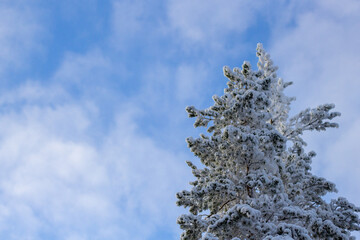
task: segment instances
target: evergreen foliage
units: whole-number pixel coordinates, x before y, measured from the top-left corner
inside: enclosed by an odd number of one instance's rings
[[[285,82],[276,75],[277,68],[263,48],[261,44],[257,44],[258,70],[252,70],[249,62],[244,62],[241,69],[224,67],[224,74],[229,80],[223,96],[213,96],[214,105],[204,110],[199,110],[192,106],[186,108],[190,118],[197,118],[193,126],[207,128],[208,135],[201,134],[199,138],[190,138],[186,140],[190,149],[201,161],[204,166],[201,170],[188,160],[188,163],[196,180],[190,183],[193,188],[189,191],[185,190],[177,193],[177,205],[189,208],[189,213],[180,216],[177,221],[183,231],[180,239],[195,240],[245,240],[316,239],[354,239],[350,232],[360,230],[360,221],[357,213],[360,209],[341,197],[328,203],[322,197],[328,193],[337,191],[334,184],[321,177],[311,174],[311,162],[316,153],[304,151],[305,142],[301,137],[303,132],[309,130],[320,131],[339,126],[332,119],[341,114],[333,111],[334,104],[325,104],[312,109],[308,108],[290,119],[288,115],[290,104],[294,99],[286,96],[283,91],[292,82]]]

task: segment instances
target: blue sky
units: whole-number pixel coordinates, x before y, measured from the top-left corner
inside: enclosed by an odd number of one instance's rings
[[[249,60],[256,66],[255,50],[257,42],[262,42],[279,68],[279,76],[295,83],[288,91],[288,95],[298,97],[292,108],[293,113],[306,108],[329,102],[335,103],[342,116],[338,120],[341,128],[306,135],[309,150],[315,150],[318,154],[313,163],[313,172],[336,183],[340,194],[360,206],[360,164],[358,157],[360,126],[360,46],[358,42],[360,35],[360,2],[355,0],[253,1],[236,0],[222,1],[211,0],[127,1],[66,0],[60,1],[0,0],[0,239],[62,239],[71,240],[94,239],[178,239],[180,232],[176,224],[176,217],[184,211],[175,205],[175,193],[187,187],[192,175],[184,160],[195,160],[187,148],[184,138],[199,135],[184,110],[187,105],[194,105],[200,108],[210,106],[212,94],[221,94],[227,82],[221,71],[224,64],[233,67],[240,66],[244,60]]]

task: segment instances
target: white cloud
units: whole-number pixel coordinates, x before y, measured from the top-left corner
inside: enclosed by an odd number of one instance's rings
[[[144,15],[144,3],[140,1],[113,1],[112,24],[112,39],[111,39],[113,46],[117,49],[125,50],[130,40],[131,41],[137,37],[142,38],[146,36],[142,36],[144,28],[143,13]]]
[[[175,74],[176,86],[176,94],[177,98],[181,101],[193,100],[197,96],[201,96],[202,91],[205,92],[207,91],[205,90],[200,91],[204,85],[211,84],[206,80],[210,78],[207,73],[207,69],[202,65],[195,65],[197,66],[187,64],[183,64],[178,67]]]
[[[254,1],[227,1],[225,2],[213,0],[209,1],[196,1],[186,0],[184,1],[170,1],[168,7],[168,16],[171,27],[179,32],[179,36],[186,40],[189,40],[196,43],[207,44],[211,43],[216,45],[219,39],[224,39],[226,35],[232,32],[242,33],[255,22],[255,12],[261,4]]]
[[[71,140],[86,124],[86,116],[80,108],[75,106],[61,106],[54,109],[47,107],[43,108],[35,106],[25,106],[18,112],[1,113],[1,141],[0,145],[1,165],[1,203],[6,210],[14,213],[9,216],[0,214],[4,223],[5,233],[11,229],[16,221],[16,229],[12,233],[20,234],[13,239],[19,239],[27,236],[36,238],[45,229],[56,226],[61,226],[59,233],[51,234],[67,234],[68,229],[79,230],[75,227],[82,227],[80,223],[89,228],[92,220],[85,221],[81,219],[99,219],[94,222],[98,223],[109,214],[112,203],[107,199],[103,189],[107,184],[106,168],[96,161],[98,152],[86,143]],[[25,213],[19,209],[26,209]]]
[[[341,188],[341,192],[346,194],[350,197],[352,201],[358,201],[359,197],[357,193],[360,193],[360,187],[357,183],[358,175],[360,171],[360,162],[358,157],[354,156],[358,149],[358,136],[360,132],[360,117],[357,119],[353,119],[353,123],[347,130],[340,133],[340,137],[333,142],[328,145],[325,157],[328,161],[329,165],[325,167],[325,174],[330,177],[336,182],[342,182]]]
[[[47,103],[58,102],[65,98],[65,96],[69,97],[67,93],[61,88],[51,85],[47,87],[41,86],[41,84],[37,82],[31,81],[27,81],[21,85],[11,91],[5,90],[0,94],[0,106],[4,107],[7,105],[26,103],[41,103],[46,98]]]
[[[360,49],[356,39],[360,36],[358,32],[360,17],[354,11],[352,15],[347,10],[349,4],[355,4],[356,1],[346,1],[347,4],[341,3],[339,6],[329,7],[328,2],[322,4],[316,5],[314,10],[295,15],[296,25],[295,29],[284,29],[276,33],[279,38],[272,39],[273,44],[270,51],[275,59],[276,63],[280,66],[280,70],[287,79],[295,82],[297,89],[301,88],[303,92],[308,91],[313,91],[310,93],[316,93],[316,100],[323,101],[324,97],[331,101],[343,101],[358,89],[359,85],[358,81],[353,77],[358,75],[360,70],[356,67],[359,63],[359,58],[358,53]],[[307,87],[309,82],[311,82],[311,88]],[[322,93],[321,97],[318,93]]]
[[[2,105],[13,105],[0,113],[0,195],[0,237],[8,239],[38,239],[47,235],[54,239],[146,239],[160,227],[166,226],[177,230],[174,220],[179,212],[175,205],[175,193],[181,188],[184,169],[183,159],[173,153],[160,148],[149,138],[141,134],[133,119],[135,113],[132,107],[122,107],[110,132],[104,134],[97,139],[91,139],[92,124],[98,117],[98,112],[82,102],[75,102],[70,100],[55,102],[51,100],[47,105],[46,94],[41,102],[31,101],[33,88],[42,93],[49,89],[30,83],[26,84],[30,90],[16,90],[14,91],[29,93],[20,95],[19,99],[27,99],[25,103],[11,97],[2,99]],[[41,98],[40,94],[34,98]]]
[[[55,73],[54,72],[53,80],[59,83],[66,84],[83,86],[96,85],[101,85],[101,83],[107,80],[106,76],[107,76],[113,71],[113,67],[111,62],[109,58],[104,55],[102,51],[94,49],[83,54],[79,54],[69,53],[65,54],[64,60]]]
[[[106,138],[104,153],[105,158],[113,162],[112,169],[117,172],[114,179],[118,187],[127,199],[127,205],[121,208],[125,211],[130,211],[131,216],[137,221],[141,220],[143,225],[160,224],[175,219],[173,214],[177,211],[174,203],[175,199],[174,195],[178,189],[174,186],[180,187],[184,173],[188,170],[183,162],[182,155],[176,156],[172,153],[158,148],[150,138],[144,136],[132,134],[137,131],[136,126],[132,122],[128,115],[122,115],[117,118],[117,126],[107,140]],[[140,215],[134,217],[134,213]]]
[[[14,4],[9,1],[4,1],[0,3],[0,75],[6,70],[13,69],[24,66],[29,55],[35,51],[41,49],[40,42],[43,31],[41,24],[39,22],[38,12],[36,8],[30,7],[30,4],[24,3],[18,5]]]

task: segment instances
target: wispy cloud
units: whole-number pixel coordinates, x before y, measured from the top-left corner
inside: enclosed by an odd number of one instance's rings
[[[144,4],[140,1],[131,2],[129,1],[113,1],[112,26],[113,39],[112,40],[115,47],[122,49],[126,49],[129,40],[131,40],[139,34],[143,27],[142,24],[142,17],[144,10]]]
[[[87,52],[83,54],[76,54],[70,52],[66,54],[62,63],[56,71],[53,76],[53,80],[58,84],[66,85],[70,85],[85,89],[91,86],[101,86],[104,82],[109,81],[109,77],[112,72],[114,72],[114,67],[109,57],[105,56],[101,50],[94,49]]]
[[[164,223],[172,220],[178,211],[173,205],[175,192],[182,184],[182,177],[183,161],[173,153],[160,148],[149,138],[138,132],[136,123],[132,120],[133,108],[124,108],[118,115],[111,132],[104,135],[94,143],[89,137],[88,133],[91,129],[91,122],[97,117],[96,113],[79,103],[55,104],[48,105],[43,102],[41,107],[37,104],[25,104],[18,106],[18,110],[3,111],[0,116],[0,123],[1,140],[0,144],[1,176],[0,220],[2,225],[1,237],[9,236],[10,229],[14,230],[12,238],[6,239],[37,238],[48,235],[54,239],[71,239],[77,237],[85,239],[116,239],[120,238],[145,239]],[[136,231],[141,224],[143,231]]]
[[[189,40],[195,43],[210,45],[215,44],[213,45],[219,44],[218,39],[224,40],[232,32],[243,32],[255,23],[255,13],[261,4],[256,2],[242,1],[227,1],[226,3],[218,1],[187,1],[170,1],[168,7],[168,16],[170,21],[171,27],[179,32],[179,36],[185,41]]]
[[[29,59],[30,54],[35,52],[41,50],[40,40],[42,40],[43,33],[43,29],[40,23],[39,13],[38,15],[39,10],[24,2],[23,4],[15,4],[10,1],[2,1],[0,4],[0,74],[3,74],[5,70],[13,70],[19,67],[24,67]]]

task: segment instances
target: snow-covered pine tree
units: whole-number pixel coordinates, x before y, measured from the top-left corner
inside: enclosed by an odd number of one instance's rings
[[[357,213],[360,209],[341,197],[328,203],[322,197],[327,193],[336,191],[335,185],[323,178],[312,174],[310,165],[315,152],[304,152],[305,141],[300,137],[304,131],[311,130],[319,131],[338,126],[332,119],[341,113],[330,111],[334,108],[334,104],[325,104],[312,109],[309,108],[289,119],[288,114],[292,98],[285,96],[283,90],[292,83],[284,81],[276,75],[277,68],[263,48],[261,44],[257,44],[258,70],[252,70],[249,62],[243,62],[242,69],[234,68],[232,72],[228,67],[224,67],[224,74],[229,80],[223,96],[213,96],[214,105],[204,110],[199,110],[192,106],[186,108],[190,117],[196,117],[194,127],[206,127],[209,134],[201,134],[198,139],[187,138],[188,146],[204,165],[202,169],[197,168],[192,162],[188,161],[196,180],[190,183],[193,189],[177,193],[177,205],[189,208],[189,214],[182,215],[176,220],[183,231],[180,239],[199,240],[226,240],[313,239],[354,239],[350,232],[360,230],[360,221]]]

